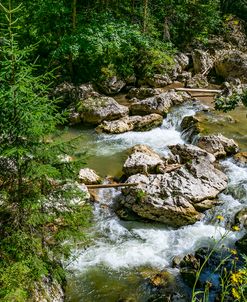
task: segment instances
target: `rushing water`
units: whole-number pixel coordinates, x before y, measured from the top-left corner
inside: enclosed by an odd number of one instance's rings
[[[184,255],[210,243],[215,239],[221,238],[235,213],[247,204],[247,169],[236,165],[232,159],[227,159],[221,163],[229,178],[228,190],[220,195],[221,204],[213,209],[208,211],[202,221],[177,229],[169,228],[163,225],[154,223],[126,222],[120,220],[111,209],[114,199],[119,192],[114,189],[99,189],[99,203],[95,204],[94,215],[94,225],[90,230],[93,240],[89,247],[75,251],[76,260],[70,263],[69,267],[72,273],[68,281],[67,302],[99,302],[136,301],[140,302],[155,301],[154,293],[145,282],[146,271],[159,270],[166,268],[176,276],[178,271],[171,269],[171,263],[174,256]],[[78,146],[80,151],[88,153],[88,166],[96,169],[102,176],[109,175],[120,175],[123,162],[126,156],[126,149],[137,144],[145,144],[150,146],[159,153],[163,154],[167,153],[167,146],[171,144],[183,143],[179,129],[179,124],[184,116],[193,114],[202,109],[200,104],[188,104],[173,110],[164,121],[162,126],[147,132],[132,132],[116,135],[98,135],[91,129],[75,129],[69,134],[73,136],[81,135]],[[231,232],[228,237],[228,243],[233,244],[242,234]],[[221,226],[215,224],[215,216],[220,213],[224,215],[225,221]]]

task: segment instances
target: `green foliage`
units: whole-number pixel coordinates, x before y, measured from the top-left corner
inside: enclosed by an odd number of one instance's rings
[[[86,23],[79,27],[75,33],[64,36],[61,41],[60,46],[54,53],[54,58],[61,61],[66,61],[66,58],[72,60],[77,80],[81,81],[85,81],[117,75],[123,78],[126,78],[133,75],[144,76],[155,71],[155,67],[161,63],[166,64],[168,70],[172,62],[171,56],[172,52],[169,44],[162,43],[142,34],[140,28],[136,25],[130,25],[125,22],[121,22],[113,19],[112,15],[93,15],[91,22]]]
[[[224,112],[227,112],[233,110],[242,103],[243,105],[247,107],[247,90],[246,90],[242,92],[244,93],[238,94],[240,93],[234,93],[230,96],[229,97],[221,96],[216,98],[215,101],[215,108],[216,110],[220,110]]]
[[[77,82],[93,80],[97,81],[101,77],[116,75],[123,78],[135,74],[138,78],[153,74],[161,61],[169,68],[172,55],[171,46],[182,47],[195,39],[206,42],[209,35],[218,31],[221,27],[220,0],[152,0],[147,1],[147,11],[144,10],[144,1],[131,1],[127,0],[121,1],[110,0],[106,1],[77,1],[75,12],[71,9],[72,1],[44,0],[31,1],[27,0],[24,3],[24,10],[20,18],[22,26],[20,40],[24,46],[30,40],[33,44],[40,42],[35,53],[39,56],[42,63],[42,71],[46,70],[47,66],[57,67],[57,74],[65,80],[70,80]],[[143,30],[143,24],[145,18],[145,34]],[[74,25],[72,19],[77,20]]]
[[[13,14],[21,9],[8,9],[1,4],[1,12],[6,16],[7,24],[1,28],[0,69],[0,189],[0,297],[1,301],[26,301],[34,283],[40,281],[44,275],[63,279],[60,260],[70,256],[70,247],[74,240],[83,238],[83,231],[91,216],[91,209],[84,201],[84,194],[74,180],[76,173],[75,169],[77,162],[73,164],[62,160],[62,156],[67,154],[71,151],[71,147],[57,140],[53,142],[52,137],[57,131],[57,126],[64,122],[65,117],[57,112],[57,103],[47,97],[49,89],[46,83],[51,80],[51,74],[40,76],[34,75],[36,68],[35,64],[31,64],[29,59],[36,48],[32,47],[20,48],[17,42],[18,37],[17,33],[19,28],[17,20],[13,18]]]

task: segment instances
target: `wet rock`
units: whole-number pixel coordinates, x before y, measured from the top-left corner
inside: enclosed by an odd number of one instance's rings
[[[172,81],[168,74],[155,74],[150,78],[146,79],[147,84],[151,85],[150,86],[155,88],[164,87],[172,83]]]
[[[151,88],[144,87],[140,87],[142,88],[134,88],[130,89],[130,90],[127,95],[127,98],[132,99],[132,98],[136,98],[140,100],[157,95],[161,94],[163,92],[159,89]]]
[[[192,78],[187,81],[185,86],[189,88],[204,88],[208,87],[209,84],[206,76],[201,74],[196,74],[196,75],[192,77]]]
[[[120,79],[119,79],[115,76],[108,78],[105,80],[98,83],[98,87],[99,86],[101,91],[104,93],[108,95],[113,95],[119,93],[126,84],[126,82]]]
[[[196,279],[196,275],[200,268],[200,262],[194,255],[190,254],[187,254],[180,263],[180,273],[185,283],[192,287],[193,286]]]
[[[213,67],[214,63],[212,58],[209,53],[200,49],[194,49],[192,53],[193,65],[195,74],[198,74],[207,75],[209,72]]]
[[[194,159],[201,159],[211,162],[209,163],[214,163],[216,160],[215,156],[202,149],[198,147],[193,145],[183,144],[176,144],[178,145],[169,146],[170,151],[174,154],[172,155],[175,156],[175,155],[179,157],[179,163],[185,164],[193,160]]]
[[[156,173],[158,165],[163,165],[163,161],[159,155],[157,153],[147,146],[143,145],[137,145],[130,150],[130,154],[131,153],[127,159],[124,164],[123,169],[124,174],[128,176],[131,175],[139,173],[145,173],[143,174],[152,173]]]
[[[183,259],[179,256],[175,256],[172,260],[172,267],[174,268],[178,268],[179,267],[182,260]]]
[[[94,170],[87,168],[82,168],[84,169],[80,169],[78,177],[79,181],[87,185],[96,184],[97,184],[101,182],[101,178],[98,176]]]
[[[243,83],[247,83],[247,54],[239,51],[237,50],[233,50],[229,51],[219,52],[216,59],[215,65],[215,69],[218,76],[220,76],[225,79],[229,77],[235,78],[239,78]]]
[[[83,122],[93,124],[99,124],[104,120],[111,120],[118,119],[127,115],[128,115],[128,108],[125,106],[118,104],[113,98],[109,97],[99,96],[101,97],[91,97],[82,101],[77,104],[77,106],[76,110],[81,114],[81,118]]]
[[[212,135],[199,137],[199,138],[197,142],[197,146],[203,149],[212,154],[217,158],[223,157],[227,155],[232,155],[238,152],[239,148],[237,144],[233,139],[229,139],[220,134],[216,135]]]
[[[241,152],[234,155],[234,160],[239,164],[242,166],[246,166],[247,164],[247,152]]]
[[[247,229],[247,207],[245,208],[244,208],[238,212],[236,213],[235,217],[234,221],[235,219],[235,225],[237,225],[241,227],[241,228],[243,227]]]
[[[99,132],[114,133],[116,134],[134,130],[135,131],[146,131],[150,130],[159,126],[163,123],[163,118],[161,115],[157,114],[149,114],[151,115],[141,116],[130,116],[124,117],[118,120],[112,121],[105,121],[96,128],[96,131]]]
[[[192,143],[195,138],[196,137],[202,132],[202,128],[200,124],[200,120],[198,117],[194,116],[185,116],[182,121],[180,125],[180,127],[182,131],[182,136],[190,143]]]
[[[165,116],[173,104],[181,103],[185,100],[184,99],[182,94],[179,94],[172,90],[173,91],[168,91],[156,96],[152,97],[142,100],[137,100],[136,102],[132,103],[130,107],[130,111],[132,115],[141,114],[139,115],[144,115],[152,113],[156,113]]]
[[[29,302],[64,302],[65,296],[64,292],[61,285],[56,281],[48,277],[43,277],[43,278],[42,282],[36,283],[34,284],[34,288],[32,293]]]
[[[124,188],[122,191],[121,201],[122,206],[129,208],[139,216],[147,219],[161,222],[171,226],[176,227],[194,223],[201,218],[201,213],[195,209],[200,207],[200,203],[202,203],[206,200],[213,200],[222,191],[227,187],[227,178],[225,174],[214,167],[209,161],[201,160],[198,158],[169,173],[148,175],[138,174],[130,176],[127,180],[128,183],[139,183],[134,187]],[[215,202],[212,202],[212,207]]]
[[[239,250],[243,253],[247,255],[247,234],[245,234],[241,239],[236,242],[236,245]]]

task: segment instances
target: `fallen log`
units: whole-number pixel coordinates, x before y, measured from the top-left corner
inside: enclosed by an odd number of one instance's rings
[[[175,88],[176,91],[194,92],[199,92],[214,93],[221,93],[221,90],[207,89],[191,88]]]
[[[210,94],[196,94],[198,95],[191,94],[192,97],[211,97],[214,95]]]
[[[101,184],[91,185],[87,185],[85,186],[89,189],[93,189],[108,188],[112,188],[125,187],[129,187],[136,186],[139,184],[137,183],[117,183],[113,184]]]

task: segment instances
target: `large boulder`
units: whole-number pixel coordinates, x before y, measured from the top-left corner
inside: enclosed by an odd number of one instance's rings
[[[113,95],[119,93],[126,84],[126,82],[121,79],[120,79],[115,76],[111,77],[110,77],[98,83],[98,85],[101,91],[106,94],[109,95]]]
[[[93,124],[99,124],[104,120],[111,120],[118,119],[127,115],[128,115],[128,111],[129,111],[127,107],[119,104],[112,98],[110,97],[100,96],[98,97],[91,97],[82,101],[78,102],[76,110],[81,114],[81,118],[83,122]]]
[[[212,154],[217,158],[224,157],[224,156],[236,154],[239,150],[239,148],[237,144],[233,139],[229,139],[220,134],[216,135],[212,135],[204,136],[199,137],[198,141],[197,142],[197,146],[203,149]]]
[[[129,187],[122,190],[122,194],[120,201],[121,206],[129,209],[140,217],[164,223],[174,227],[178,227],[194,223],[202,217],[201,212],[211,207],[215,204],[214,200],[220,192],[224,190],[227,186],[227,178],[225,174],[219,170],[215,168],[209,160],[197,158],[191,160],[176,170],[162,174],[136,174],[131,176],[127,179],[127,183],[139,183],[134,187]],[[160,161],[157,156],[157,163]],[[152,167],[156,167],[154,163]],[[145,168],[146,173],[148,169]]]
[[[181,103],[185,100],[184,99],[183,95],[175,92],[176,91],[171,90],[155,96],[142,100],[137,100],[130,105],[130,111],[132,115],[144,115],[152,113],[156,113],[165,116],[168,112],[171,106],[175,104]]]
[[[156,173],[159,165],[163,165],[163,161],[159,155],[149,147],[144,145],[138,145],[132,148],[131,147],[130,153],[131,153],[127,159],[124,164],[123,169],[124,174],[128,176],[139,173],[145,173],[143,174],[152,173]]]
[[[173,156],[177,156],[180,163],[184,164],[194,159],[195,159],[199,158],[211,162],[209,163],[214,163],[216,160],[215,156],[212,154],[196,146],[188,144],[176,144],[178,145],[169,146],[170,151],[172,152]]]
[[[193,65],[195,74],[200,74],[205,75],[209,73],[209,72],[213,67],[214,63],[212,58],[209,53],[200,49],[194,49],[192,53]]]
[[[235,78],[239,78],[243,83],[247,83],[247,54],[239,51],[237,50],[230,50],[232,51],[219,52],[216,59],[215,64],[215,68],[217,75],[223,77],[221,78],[227,79],[228,77]]]
[[[186,54],[182,53],[179,53],[175,56],[174,61],[174,65],[171,71],[171,76],[173,80],[178,79],[179,74],[180,74],[184,71],[188,69],[190,61],[188,56]]]
[[[163,123],[163,118],[161,115],[157,114],[149,114],[151,115],[141,116],[127,116],[117,120],[111,121],[103,121],[96,129],[97,132],[102,132],[116,134],[134,130],[135,131],[146,131],[150,130],[159,126]]]

